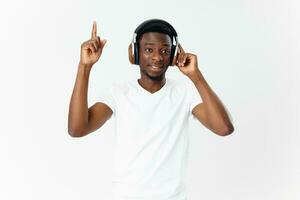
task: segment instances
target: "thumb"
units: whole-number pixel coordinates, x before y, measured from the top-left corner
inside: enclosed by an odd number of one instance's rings
[[[104,47],[107,41],[108,40],[105,39],[101,40],[102,47]]]

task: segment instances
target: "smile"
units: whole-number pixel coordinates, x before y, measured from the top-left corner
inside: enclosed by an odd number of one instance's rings
[[[160,71],[164,68],[163,67],[151,66],[150,65],[151,70],[156,71]]]

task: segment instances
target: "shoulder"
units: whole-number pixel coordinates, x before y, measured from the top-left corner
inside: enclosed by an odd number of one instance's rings
[[[178,91],[182,92],[186,91],[191,87],[189,82],[184,80],[168,79],[169,83],[169,86],[172,91]]]
[[[133,81],[135,80],[120,80],[122,81],[117,81],[110,84],[109,89],[112,93],[126,93],[134,87],[134,83]]]

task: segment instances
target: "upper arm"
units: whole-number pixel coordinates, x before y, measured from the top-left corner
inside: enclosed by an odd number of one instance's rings
[[[205,103],[201,103],[199,104],[193,108],[192,113],[203,125],[213,132],[219,135],[224,136],[224,131],[219,131],[223,129],[219,129],[213,128],[213,127],[210,122],[209,122],[207,113],[206,108],[204,104]],[[227,132],[226,135],[228,135]]]
[[[106,105],[107,104],[100,102],[98,102],[96,103],[88,109],[88,121],[87,134],[92,132],[98,129],[112,116],[113,112],[110,107]]]
[[[193,108],[192,113],[204,126],[211,130],[207,116],[205,108],[204,103],[201,103],[197,105]]]

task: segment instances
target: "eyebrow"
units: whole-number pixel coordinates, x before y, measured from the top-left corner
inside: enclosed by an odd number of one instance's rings
[[[147,42],[145,43],[143,44],[145,45],[155,45],[155,43]],[[169,43],[164,43],[161,45],[166,46],[171,46],[171,44]]]

